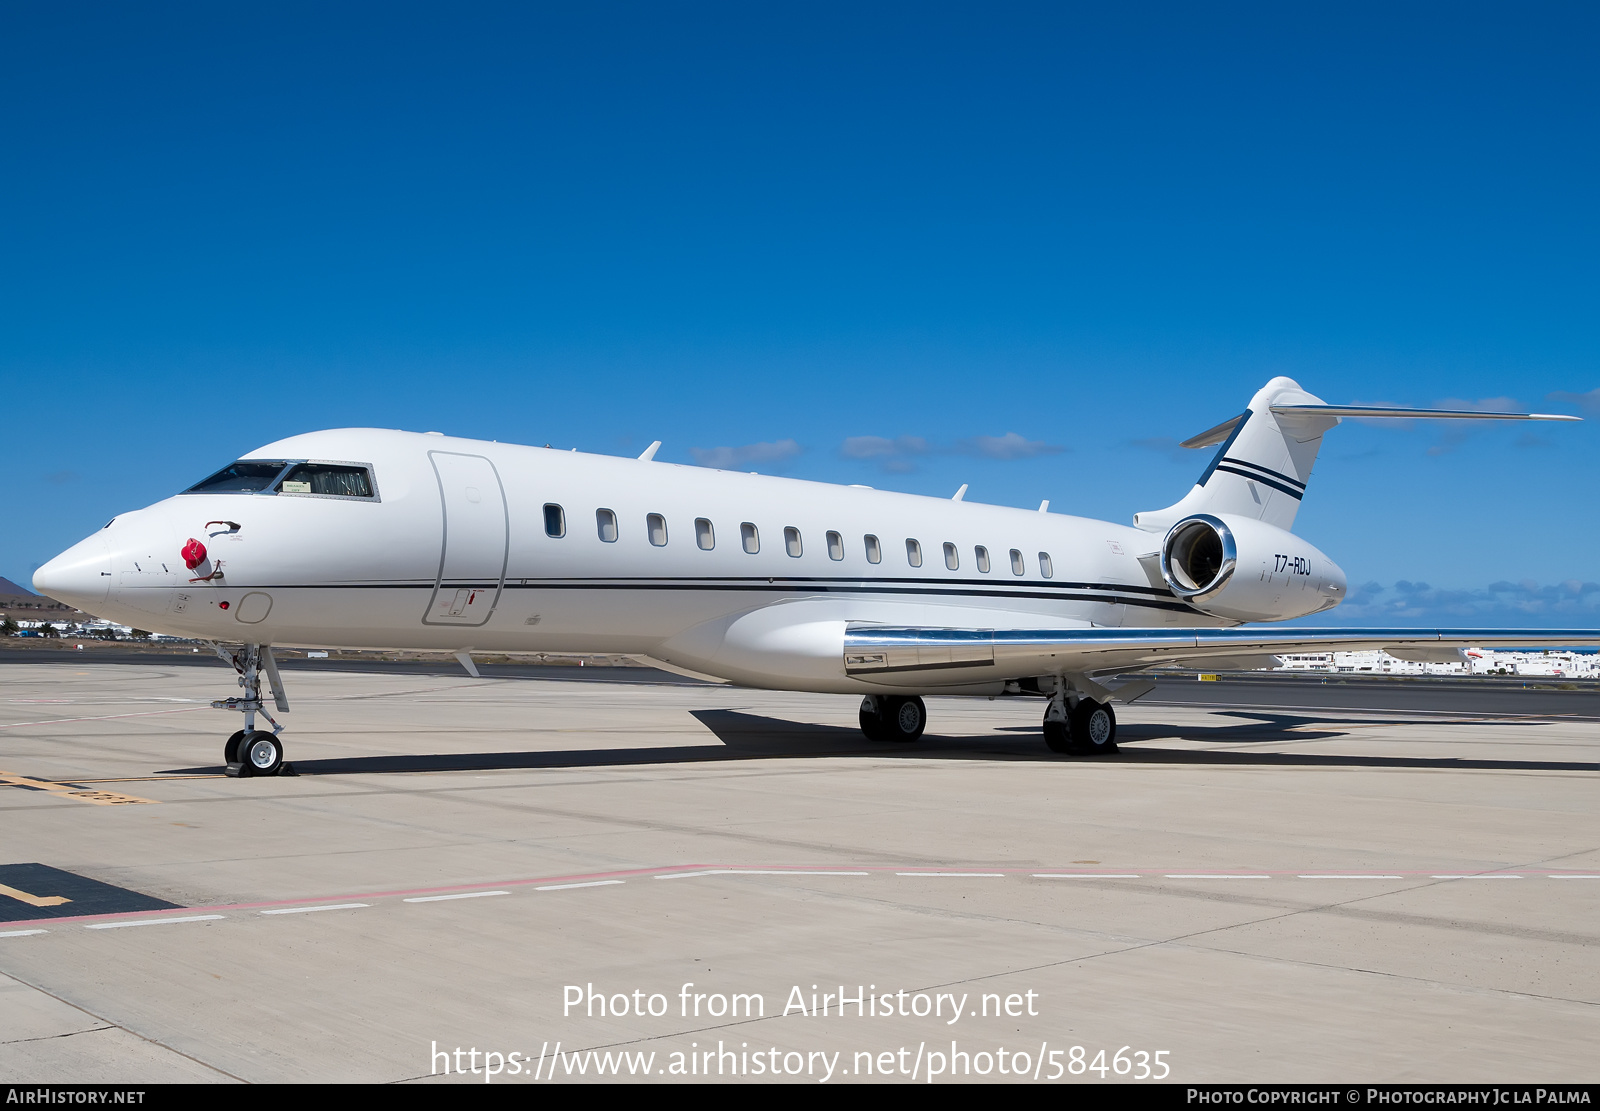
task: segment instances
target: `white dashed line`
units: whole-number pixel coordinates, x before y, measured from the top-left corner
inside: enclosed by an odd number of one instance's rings
[[[613,879],[541,886],[535,887],[535,891],[548,891],[595,887],[609,885],[621,884],[626,881]]]
[[[148,919],[128,921],[86,924],[84,928],[96,930],[165,924],[215,920],[223,919],[225,915],[207,915]]]
[[[1178,879],[1213,880],[1246,879],[1257,879],[1261,880],[1270,879],[1270,875],[1262,874],[1165,874],[1163,878]]]
[[[1344,879],[1365,879],[1400,880],[1406,878],[1400,875],[1384,874],[1302,874],[1295,877],[1299,879],[1331,879],[1335,880]]]
[[[42,929],[31,929],[29,930],[23,930],[0,932],[0,937],[16,937],[37,935],[49,932]]]
[[[720,875],[777,875],[800,876],[866,876],[871,873],[864,871],[820,870],[758,869],[711,869],[688,872],[681,872],[656,875],[654,879],[665,880]]]
[[[1137,879],[1144,878],[1142,874],[1116,874],[1094,873],[1035,873],[1032,878],[1070,878],[1115,879]]]
[[[906,877],[971,878],[1003,878],[1006,873],[968,872],[896,872],[895,876]]]
[[[259,912],[264,915],[276,915],[295,914],[369,907],[371,904],[361,903],[349,903],[345,904],[320,905],[266,910]]]
[[[492,896],[510,895],[509,891],[499,890],[473,892],[427,896],[405,898],[403,902],[414,903],[453,900]]]

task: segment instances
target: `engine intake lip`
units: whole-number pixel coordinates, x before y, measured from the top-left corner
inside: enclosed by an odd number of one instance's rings
[[[1179,521],[1170,529],[1161,547],[1160,564],[1163,577],[1175,595],[1191,603],[1206,600],[1218,594],[1226,587],[1237,567],[1237,546],[1232,532],[1222,520],[1209,514],[1194,514]],[[1210,566],[1204,582],[1194,573],[1194,559],[1197,554],[1215,565],[1214,571]]]

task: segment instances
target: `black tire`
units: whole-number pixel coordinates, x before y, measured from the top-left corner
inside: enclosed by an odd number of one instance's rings
[[[1046,745],[1053,752],[1060,754],[1071,754],[1075,752],[1072,742],[1069,724],[1065,722],[1054,722],[1046,720],[1043,725],[1043,733]]]
[[[1079,701],[1070,713],[1072,743],[1076,752],[1088,755],[1114,753],[1118,750],[1115,742],[1116,728],[1115,714],[1110,704],[1084,698]]]
[[[858,719],[861,730],[867,739],[875,741],[889,740],[880,708],[885,699],[878,696],[865,696],[858,713]]]
[[[240,762],[239,750],[241,743],[247,735],[246,730],[240,730],[231,735],[225,744],[225,763],[236,764]]]
[[[899,742],[914,742],[922,736],[927,722],[927,714],[925,704],[919,696],[890,698],[883,717],[887,739]]]
[[[283,746],[274,734],[264,731],[257,731],[248,735],[239,748],[241,776],[275,776],[283,764]]]

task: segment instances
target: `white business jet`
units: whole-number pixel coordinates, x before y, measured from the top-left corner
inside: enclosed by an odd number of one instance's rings
[[[1157,665],[1270,667],[1273,653],[1381,648],[1406,660],[1461,659],[1465,646],[1600,644],[1600,631],[1526,632],[1475,630],[1240,628],[1327,611],[1346,597],[1345,574],[1323,553],[1290,531],[1324,434],[1344,417],[1570,420],[1575,417],[1327,405],[1281,376],[1257,392],[1246,411],[1187,441],[1185,447],[1220,446],[1193,489],[1171,508],[1137,513],[1132,527],[1037,511],[950,500],[654,462],[655,444],[637,460],[369,428],[298,435],[260,448],[178,495],[115,519],[36,571],[36,589],[90,613],[163,633],[210,641],[237,670],[244,695],[214,704],[245,713],[224,751],[231,775],[271,775],[284,766],[280,730],[260,692],[264,672],[276,711],[289,709],[271,646],[438,650],[453,653],[475,675],[471,652],[621,653],[646,658],[672,671],[754,687],[860,695],[859,725],[871,740],[916,741],[927,723],[923,695],[1033,694],[1046,700],[1043,739],[1057,753],[1090,754],[1115,751],[1114,701],[1131,702],[1154,686],[1148,679],[1102,684]]]

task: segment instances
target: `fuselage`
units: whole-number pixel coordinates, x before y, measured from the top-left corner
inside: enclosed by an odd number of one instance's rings
[[[1058,514],[657,462],[386,430],[348,429],[306,434],[266,445],[244,460],[363,468],[371,482],[364,494],[314,493],[310,483],[280,480],[281,490],[183,493],[116,519],[39,570],[38,588],[100,616],[171,635],[282,646],[637,654],[687,670],[760,686],[839,691],[883,690],[844,675],[837,646],[850,623],[1012,628],[1224,626],[1232,623],[1199,612],[1172,594],[1152,557],[1162,537],[1135,528]],[[179,553],[197,540],[206,556],[191,569]]]

